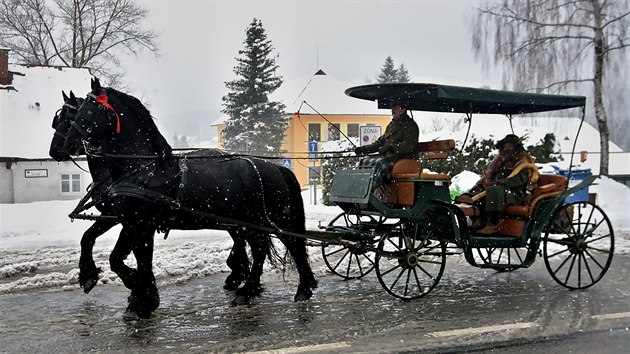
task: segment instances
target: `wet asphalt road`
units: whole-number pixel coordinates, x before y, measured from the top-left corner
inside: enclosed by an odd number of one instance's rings
[[[332,276],[319,277],[320,286],[311,300],[303,303],[292,303],[295,284],[293,273],[284,281],[281,274],[270,272],[263,277],[267,290],[250,306],[230,307],[231,294],[221,288],[225,274],[195,279],[184,284],[165,286],[161,289],[162,305],[151,319],[134,322],[121,320],[128,292],[123,287],[111,284],[99,285],[87,296],[81,290],[32,292],[0,295],[0,352],[79,352],[83,351],[132,352],[235,352],[270,351],[280,353],[309,352],[450,352],[467,351],[521,353],[535,351],[619,353],[630,345],[630,305],[630,256],[615,255],[612,266],[602,281],[586,291],[570,291],[556,284],[547,273],[542,259],[528,269],[504,273],[470,267],[460,257],[449,258],[444,276],[436,289],[426,298],[410,302],[399,301],[383,291],[374,273],[362,280],[344,281]]]

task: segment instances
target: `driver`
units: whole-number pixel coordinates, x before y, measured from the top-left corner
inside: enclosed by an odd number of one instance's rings
[[[486,190],[484,210],[488,220],[485,227],[477,232],[480,234],[489,235],[497,232],[499,219],[503,214],[508,205],[522,205],[526,201],[527,189],[529,185],[531,173],[529,169],[523,169],[513,177],[508,177],[516,167],[524,163],[534,164],[533,158],[525,150],[519,137],[511,133],[497,142],[495,147],[500,151],[487,166],[482,177],[475,185],[470,192],[457,198],[461,202],[472,202],[471,196]]]
[[[373,186],[376,196],[382,200],[386,200],[390,192],[388,187],[391,170],[396,161],[403,159],[417,159],[418,155],[418,146],[419,128],[415,121],[407,115],[407,103],[402,101],[396,101],[391,104],[392,119],[386,128],[385,133],[372,144],[356,147],[354,151],[357,155],[366,155],[370,153],[378,152],[379,155],[375,157],[368,157],[361,160],[360,166],[377,166]]]

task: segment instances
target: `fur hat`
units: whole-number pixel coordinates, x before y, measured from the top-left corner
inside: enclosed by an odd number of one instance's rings
[[[508,143],[512,144],[515,148],[516,149],[524,150],[524,146],[523,146],[520,138],[516,135],[512,134],[509,134],[497,142],[495,146],[496,149],[501,150],[504,144]]]

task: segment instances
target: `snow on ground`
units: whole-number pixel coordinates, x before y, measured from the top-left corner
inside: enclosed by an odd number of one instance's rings
[[[79,243],[82,234],[93,222],[78,220],[71,222],[67,215],[74,207],[77,201],[50,201],[21,204],[0,204],[0,295],[22,290],[53,288],[76,289],[78,280]],[[230,237],[226,232],[213,230],[185,231],[173,230],[165,241],[162,234],[157,234],[155,240],[154,271],[160,285],[180,283],[190,279],[230,271],[225,264],[232,244]],[[598,193],[598,203],[610,218],[616,233],[615,252],[625,254],[630,253],[630,221],[628,217],[630,198],[630,188],[604,177],[597,180],[591,191]],[[109,283],[121,283],[117,276],[109,270],[108,257],[120,231],[120,226],[116,226],[97,240],[94,250],[94,258],[98,266],[103,269],[99,286]],[[309,191],[303,193],[307,220],[307,229],[317,229],[318,224],[325,225],[342,210],[337,207],[328,207],[321,204],[311,206]],[[318,247],[310,247],[312,266],[316,275],[322,275],[327,271]],[[471,175],[460,178],[460,183],[470,184]],[[126,262],[135,267],[135,260],[131,256]]]

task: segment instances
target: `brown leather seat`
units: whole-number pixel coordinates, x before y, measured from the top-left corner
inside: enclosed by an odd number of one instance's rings
[[[428,173],[423,173],[420,161],[413,159],[403,159],[396,162],[393,167],[391,173],[392,179],[417,179],[449,181],[451,177],[446,174]],[[424,153],[423,158],[428,159],[443,159],[447,157],[449,151],[455,150],[455,141],[451,139],[447,140],[438,140],[418,143],[418,152]],[[388,198],[387,202],[400,205],[412,206],[414,202],[414,182],[408,181],[401,181],[399,182],[393,182],[391,186],[391,193]]]
[[[532,192],[529,204],[522,206],[508,206],[505,211],[506,216],[507,215],[530,217],[536,203],[541,199],[556,196],[567,190],[567,178],[563,176],[547,174],[540,174],[537,184],[537,187]]]
[[[393,179],[402,178],[418,178],[421,172],[421,165],[419,161],[414,159],[401,159],[395,163],[392,169],[391,175]]]

